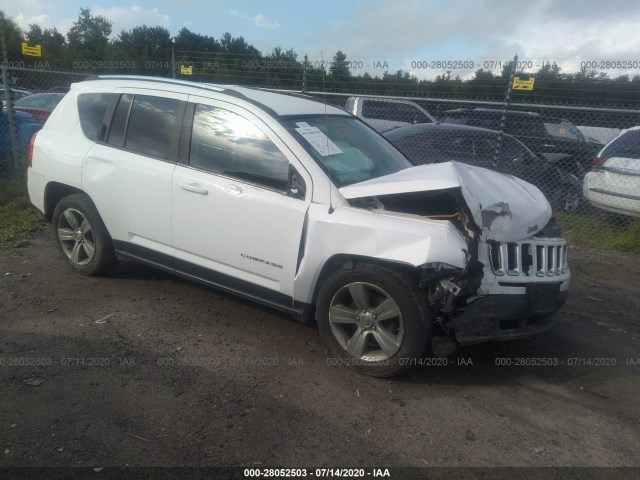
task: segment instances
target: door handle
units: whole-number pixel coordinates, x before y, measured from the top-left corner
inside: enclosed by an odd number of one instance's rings
[[[180,188],[181,188],[190,192],[202,195],[206,195],[208,194],[208,190],[202,187],[200,184],[196,183],[190,183],[192,184],[182,182],[179,184]]]
[[[226,186],[225,185],[224,190],[228,193],[230,193],[235,195],[239,195],[243,193],[243,192],[242,188],[234,184],[230,184]]]

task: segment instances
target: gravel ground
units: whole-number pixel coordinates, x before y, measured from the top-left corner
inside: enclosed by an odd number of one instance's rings
[[[317,329],[275,312],[139,265],[121,262],[110,276],[89,278],[73,273],[60,258],[48,229],[34,237],[30,247],[0,250],[0,466],[156,466],[353,467],[444,466],[485,467],[508,466],[581,467],[640,466],[640,256],[573,249],[570,256],[574,276],[569,299],[552,330],[532,339],[462,348],[439,365],[421,366],[393,380],[369,378],[332,363]]]

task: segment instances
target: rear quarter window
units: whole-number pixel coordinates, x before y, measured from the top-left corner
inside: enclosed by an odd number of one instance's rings
[[[606,160],[613,157],[620,157],[625,158],[640,159],[640,130],[633,130],[623,134],[606,147],[601,156]]]
[[[87,138],[93,141],[98,141],[102,130],[105,112],[113,94],[109,93],[85,93],[78,95],[77,100],[78,112],[82,131]]]

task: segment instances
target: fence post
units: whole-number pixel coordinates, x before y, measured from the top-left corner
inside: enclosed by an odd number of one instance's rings
[[[504,134],[504,130],[506,125],[506,121],[507,113],[511,98],[511,94],[513,81],[517,67],[518,56],[517,53],[514,57],[513,64],[510,75],[505,98],[502,116],[500,124],[499,134],[497,138],[496,149],[494,154],[493,165],[493,169],[496,170],[498,169],[498,163],[499,155],[501,150],[502,140]]]
[[[15,180],[20,180],[20,162],[17,141],[17,134],[14,113],[11,89],[8,72],[8,60],[6,44],[5,27],[5,21],[4,14],[0,11],[0,39],[2,46],[2,54],[3,58],[1,67],[2,71],[2,79],[5,89],[6,109],[6,113],[8,117],[9,132],[11,144],[11,149],[14,169],[13,176]]]
[[[302,88],[301,92],[306,94],[307,90],[307,77],[308,61],[308,57],[306,53],[304,57],[303,71],[303,75]]]

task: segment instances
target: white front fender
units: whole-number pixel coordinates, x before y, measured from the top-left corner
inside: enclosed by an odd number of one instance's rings
[[[391,212],[371,211],[350,207],[337,207],[331,215],[325,205],[311,204],[308,215],[307,230],[302,260],[296,276],[294,287],[294,299],[298,301],[311,304],[316,283],[324,265],[333,257],[340,255],[367,257],[417,267],[429,262],[439,262],[462,268],[466,266],[468,246],[463,236],[449,221],[399,215]]]

